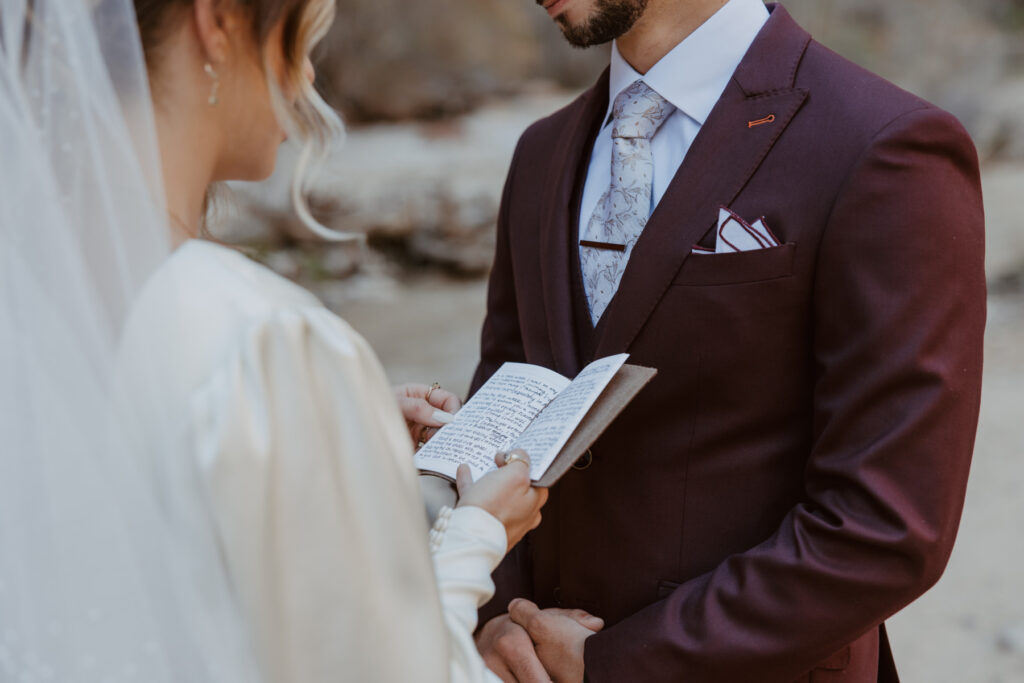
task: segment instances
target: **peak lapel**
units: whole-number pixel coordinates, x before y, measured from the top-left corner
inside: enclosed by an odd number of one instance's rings
[[[569,242],[578,216],[571,209],[584,153],[589,149],[588,143],[607,106],[608,74],[607,69],[591,90],[587,91],[577,104],[565,132],[552,150],[542,206],[541,271],[544,306],[550,343],[556,370],[570,376],[575,375],[581,367],[577,355],[572,311]]]
[[[793,86],[797,66],[810,39],[781,7],[775,6],[768,22],[759,34],[694,141],[686,157],[635,246],[617,292],[606,313],[605,333],[598,345],[597,357],[626,351],[670,285],[694,245],[715,225],[719,205],[731,205],[803,104],[808,91]]]

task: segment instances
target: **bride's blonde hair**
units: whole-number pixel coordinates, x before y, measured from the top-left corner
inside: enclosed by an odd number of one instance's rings
[[[328,31],[335,16],[335,0],[226,0],[233,3],[250,18],[254,37],[264,56],[263,66],[276,116],[290,139],[300,141],[302,146],[291,183],[291,196],[297,216],[313,232],[327,239],[354,239],[355,235],[334,231],[321,224],[311,213],[305,191],[308,179],[326,160],[332,148],[342,137],[344,129],[339,116],[321,97],[304,73],[304,59]],[[151,70],[171,11],[191,6],[194,0],[133,0],[144,53]],[[279,83],[276,72],[266,63],[267,53],[265,48],[270,32],[280,21],[284,22],[282,43],[284,64]],[[285,91],[298,93],[294,106],[284,95]]]

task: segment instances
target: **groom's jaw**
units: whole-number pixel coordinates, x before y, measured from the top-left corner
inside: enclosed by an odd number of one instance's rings
[[[628,32],[644,13],[650,0],[536,0],[537,4],[543,7],[559,26],[566,40],[575,47],[584,48],[609,42]]]

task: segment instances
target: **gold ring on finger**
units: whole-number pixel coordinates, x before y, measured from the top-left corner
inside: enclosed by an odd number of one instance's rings
[[[520,449],[514,449],[505,453],[503,458],[504,464],[506,466],[514,462],[518,461],[522,462],[528,466],[530,465],[529,460],[524,451]]]
[[[433,392],[441,388],[441,385],[437,382],[431,383],[431,385],[425,395],[424,400],[428,402]]]

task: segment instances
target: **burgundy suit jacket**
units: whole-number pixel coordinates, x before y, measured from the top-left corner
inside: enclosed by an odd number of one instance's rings
[[[953,545],[963,502],[979,407],[985,301],[982,205],[976,151],[955,117],[855,66],[813,41],[780,6],[772,15],[738,68],[637,243],[596,345],[598,357],[628,351],[633,363],[658,368],[659,374],[595,444],[590,468],[568,473],[552,490],[542,524],[509,555],[494,576],[499,590],[481,618],[504,612],[511,597],[524,596],[546,606],[582,607],[605,619],[605,629],[585,642],[586,673],[593,683],[851,681],[897,680],[881,623],[939,579]],[[505,361],[528,361],[572,376],[578,369],[569,263],[586,158],[607,107],[607,74],[589,92],[523,133],[504,190],[476,388]],[[759,251],[690,257],[693,245],[710,240],[720,204],[751,221],[762,216],[784,245]],[[773,114],[771,123],[748,125]]]

